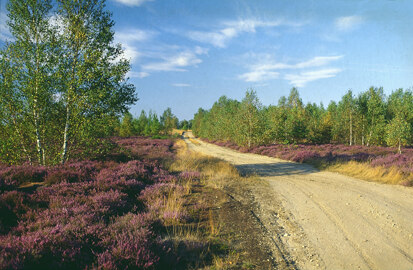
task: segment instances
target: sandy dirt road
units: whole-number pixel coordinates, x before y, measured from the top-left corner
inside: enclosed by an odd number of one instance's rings
[[[393,186],[364,181],[334,173],[318,171],[311,166],[253,154],[245,154],[197,140],[188,132],[185,139],[190,149],[231,162],[243,173],[256,175],[262,180],[262,184],[251,188],[255,198],[256,214],[267,231],[283,245],[284,253],[294,264],[294,268],[303,269],[413,269],[413,189],[400,186]]]

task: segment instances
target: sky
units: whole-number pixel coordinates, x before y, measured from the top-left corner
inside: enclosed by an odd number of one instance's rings
[[[404,0],[260,0],[107,0],[107,9],[113,13],[115,37],[115,42],[121,43],[125,51],[125,57],[131,61],[130,82],[135,85],[139,100],[130,110],[133,115],[138,116],[141,110],[152,110],[160,115],[168,106],[180,120],[191,119],[200,107],[208,109],[223,95],[233,99],[241,100],[248,89],[254,89],[263,105],[277,104],[280,97],[288,95],[292,87],[297,87],[304,102],[328,104],[331,100],[338,101],[350,88],[356,95],[372,86],[382,87],[387,95],[397,88],[407,89],[413,87],[413,1]],[[6,18],[5,0],[0,0],[0,41],[10,38],[5,22]]]

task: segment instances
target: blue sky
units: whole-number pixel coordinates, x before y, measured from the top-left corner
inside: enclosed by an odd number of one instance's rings
[[[140,99],[130,111],[137,116],[142,109],[152,109],[160,115],[168,106],[179,119],[191,119],[199,107],[208,108],[222,95],[241,100],[246,90],[252,88],[256,90],[263,105],[276,104],[280,97],[288,95],[291,88],[297,86],[304,102],[322,102],[326,105],[332,100],[338,101],[350,88],[356,94],[372,86],[383,87],[387,95],[397,88],[410,88],[413,84],[413,1],[393,0],[345,0],[341,1],[327,0],[288,1],[284,0],[224,0],[107,0],[107,8],[112,11],[115,22],[116,42],[123,43],[126,58],[131,59],[132,70],[129,74],[130,81],[135,84]],[[0,39],[7,38],[7,30],[4,26],[4,0],[0,21]]]

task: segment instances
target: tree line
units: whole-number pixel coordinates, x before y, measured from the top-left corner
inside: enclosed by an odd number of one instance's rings
[[[125,113],[117,128],[116,129],[119,136],[124,137],[134,136],[138,135],[149,136],[166,135],[170,135],[173,128],[186,130],[191,129],[192,121],[183,120],[179,121],[177,117],[173,114],[171,108],[167,108],[159,118],[156,113],[151,111],[150,110],[148,115],[143,109],[138,117],[134,118],[130,112]]]
[[[26,162],[46,165],[66,162],[69,158],[83,149],[94,149],[100,138],[112,133],[118,119],[137,99],[134,86],[128,82],[126,75],[130,68],[130,63],[122,57],[123,52],[120,44],[114,44],[113,20],[110,12],[105,9],[105,0],[9,0],[7,4],[8,16],[8,25],[13,38],[0,49],[0,162],[9,163],[19,163]]]
[[[322,104],[309,103],[305,105],[302,101],[296,88],[292,88],[288,97],[281,97],[276,105],[263,106],[259,100],[254,90],[248,90],[241,102],[222,96],[208,111],[200,108],[194,117],[192,129],[195,135],[213,140],[231,141],[241,146],[249,147],[259,145],[277,143],[286,144],[309,143],[314,144],[337,143],[352,145],[363,145],[396,146],[401,153],[401,147],[412,144],[413,116],[413,95],[411,90],[397,89],[388,96],[384,95],[383,88],[372,87],[356,96],[350,89],[339,102],[331,101],[326,109]]]

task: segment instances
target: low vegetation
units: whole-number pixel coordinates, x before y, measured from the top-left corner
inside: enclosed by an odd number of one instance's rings
[[[390,147],[370,146],[370,147],[358,145],[356,146],[351,146],[339,144],[309,145],[300,144],[296,145],[292,145],[276,144],[257,146],[249,148],[239,146],[232,142],[213,141],[205,139],[207,141],[222,146],[231,148],[238,151],[259,154],[282,159],[303,163],[308,163],[313,165],[320,169],[338,172],[368,180],[408,186],[413,186],[413,149],[407,147],[402,154],[394,153],[394,149]]]
[[[171,156],[172,141],[168,140],[160,141],[144,140],[137,144],[116,140],[119,147],[129,150],[99,161],[86,160],[52,167],[12,166],[2,168],[0,172],[1,191],[0,200],[1,222],[0,251],[0,268],[5,269],[40,268],[44,269],[63,268],[69,269],[90,268],[114,269],[131,267],[148,268],[161,263],[161,258],[168,254],[169,245],[157,236],[157,232],[162,229],[162,223],[178,217],[165,215],[160,216],[163,210],[161,204],[154,205],[154,197],[147,194],[157,192],[159,196],[166,190],[178,192],[182,189],[177,183],[177,177],[162,168],[159,158]],[[39,186],[20,187],[30,181],[36,181]],[[143,152],[150,153],[149,155],[138,155]]]
[[[51,166],[2,166],[0,172],[0,268],[7,269],[40,268],[45,269],[61,268],[66,269],[94,268],[115,269],[126,268],[155,269],[220,268],[225,265],[234,266],[237,256],[220,236],[220,226],[215,219],[208,196],[215,197],[213,189],[219,187],[223,178],[237,177],[238,173],[232,166],[219,160],[195,154],[188,154],[184,141],[178,141],[175,149],[172,141],[139,137],[133,138],[113,138],[114,147],[111,153],[103,155],[98,159],[68,162],[63,165]]]

